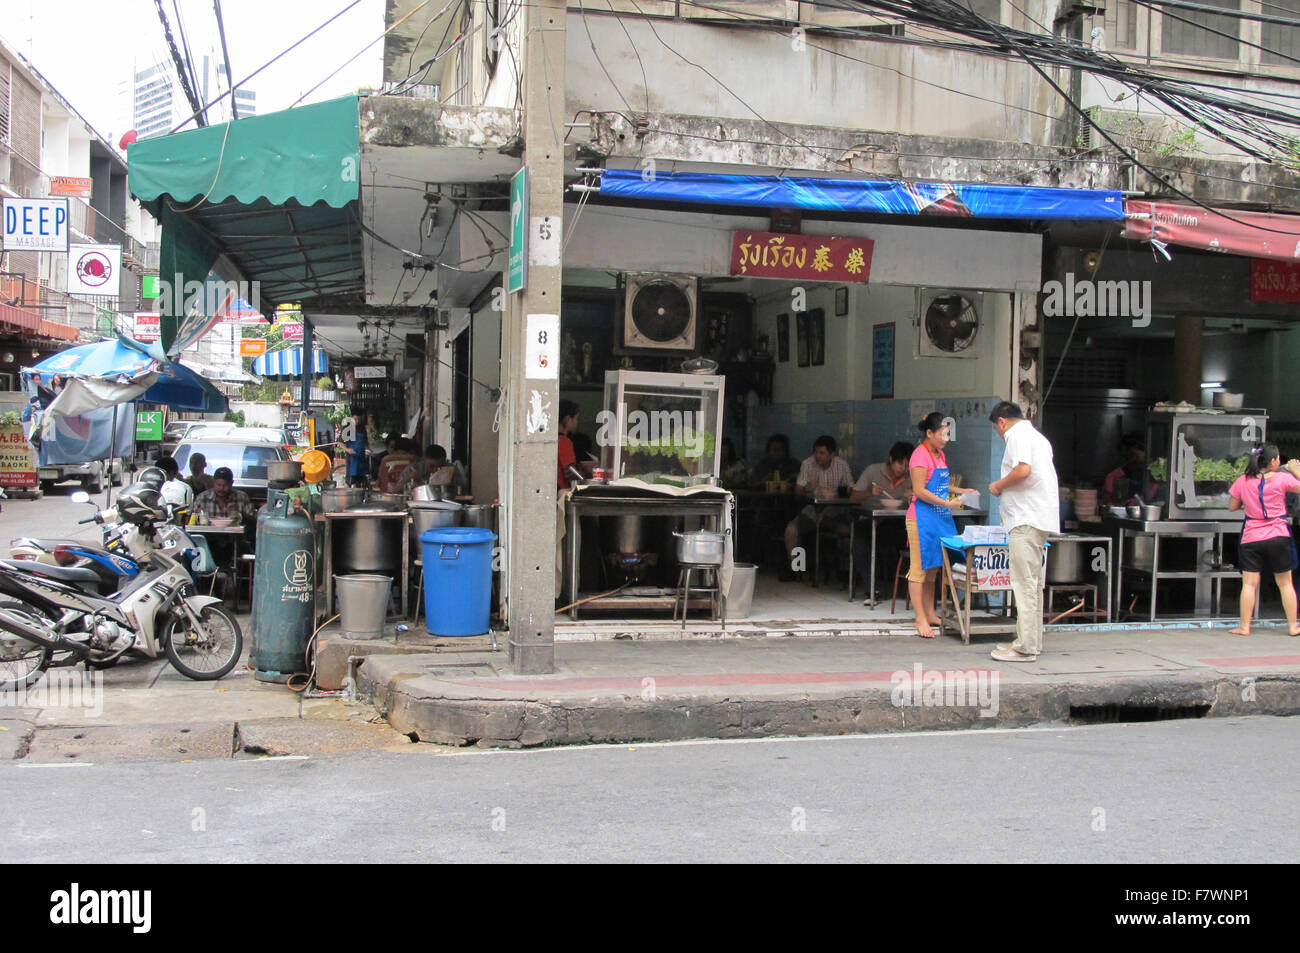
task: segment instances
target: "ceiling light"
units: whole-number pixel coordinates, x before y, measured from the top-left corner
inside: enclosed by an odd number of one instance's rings
[[[1203,381],[1201,385],[1201,389],[1205,390],[1222,389],[1225,383],[1221,381]]]

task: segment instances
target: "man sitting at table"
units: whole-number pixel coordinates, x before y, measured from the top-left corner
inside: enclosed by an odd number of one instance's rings
[[[213,474],[213,488],[199,494],[194,501],[193,508],[208,524],[215,518],[233,518],[232,526],[245,526],[255,520],[255,513],[250,499],[246,493],[233,487],[233,474],[231,468],[222,466],[216,469]]]
[[[884,463],[877,462],[866,467],[853,488],[851,499],[872,508],[880,506],[880,501],[890,499],[905,503],[913,496],[908,463],[914,449],[911,443],[900,441],[892,445]],[[881,565],[887,570],[896,564],[898,554],[906,543],[906,533],[903,519],[883,520],[876,528]],[[870,528],[862,523],[854,537],[853,548],[854,564],[865,591],[870,594],[870,556],[868,549],[870,542]],[[900,504],[899,513],[904,513]]]
[[[753,490],[769,490],[768,483],[791,482],[799,475],[800,465],[789,453],[789,438],[783,434],[774,434],[767,439],[765,457],[756,463],[750,472],[750,485]]]
[[[814,441],[814,454],[802,462],[796,487],[796,493],[819,500],[837,499],[843,487],[845,496],[854,483],[848,463],[837,456],[837,444],[834,438],[823,434]],[[818,515],[815,506],[810,504],[804,508],[796,518],[787,524],[784,535],[788,563],[782,573],[782,580],[794,579],[792,567],[795,549],[818,531]],[[850,512],[844,507],[821,513],[821,523],[835,531],[837,535],[848,536]]]

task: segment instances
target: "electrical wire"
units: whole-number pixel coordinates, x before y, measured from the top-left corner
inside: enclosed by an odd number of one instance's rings
[[[631,113],[633,108],[605,66],[598,52],[587,21],[586,10],[582,0],[577,0],[581,18],[588,40],[592,54],[598,64],[616,93]]]
[[[362,0],[352,0],[348,5],[272,58],[242,80],[231,85],[231,90],[245,85],[259,74],[320,31],[359,4]],[[175,133],[192,121],[199,125],[206,125],[205,113],[232,92],[228,91],[219,96],[184,119],[169,132]],[[160,4],[162,0],[154,0]]]

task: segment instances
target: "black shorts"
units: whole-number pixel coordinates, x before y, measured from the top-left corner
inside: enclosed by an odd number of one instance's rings
[[[1239,548],[1239,561],[1244,572],[1260,573],[1265,572],[1275,575],[1290,572],[1294,567],[1294,552],[1292,539],[1289,535],[1276,537],[1260,541],[1241,544]]]

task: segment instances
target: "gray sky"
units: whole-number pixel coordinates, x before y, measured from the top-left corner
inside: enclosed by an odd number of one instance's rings
[[[0,37],[25,56],[89,122],[114,144],[127,129],[125,100],[119,95],[120,84],[129,83],[133,69],[171,60],[154,0],[3,0],[0,4]],[[259,114],[285,108],[384,31],[384,0],[361,0],[356,6],[247,84],[256,91]],[[349,4],[350,0],[221,0],[233,76],[237,82]],[[163,0],[163,6],[179,48],[176,5],[196,60],[206,51],[221,55],[212,0]],[[380,86],[383,44],[380,40],[305,101],[316,102],[353,92],[362,86]]]

